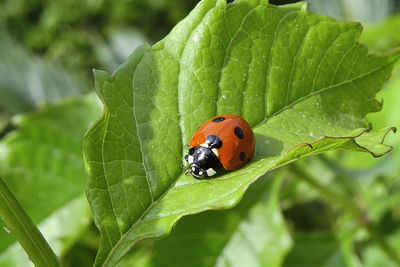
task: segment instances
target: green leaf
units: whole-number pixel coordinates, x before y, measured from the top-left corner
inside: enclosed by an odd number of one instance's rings
[[[278,177],[266,177],[250,188],[248,193],[237,207],[229,211],[211,211],[194,216],[190,216],[181,220],[170,236],[164,239],[157,241],[151,249],[151,254],[141,250],[137,250],[122,261],[118,266],[131,266],[138,263],[147,261],[147,265],[141,264],[140,266],[241,266],[281,266],[283,259],[292,244],[280,211],[279,200],[279,191],[283,176]]]
[[[77,237],[82,229],[86,228],[90,222],[90,212],[83,193],[85,175],[82,152],[82,137],[89,126],[100,113],[101,105],[97,98],[93,94],[77,99],[70,99],[55,105],[47,105],[37,112],[20,116],[13,118],[17,129],[6,136],[0,143],[0,171],[4,181],[36,224],[40,224],[40,228],[57,254],[63,254]],[[0,264],[22,259],[26,264],[30,264],[26,257],[21,257],[22,250],[16,245],[11,245],[15,241],[12,236],[4,231],[0,231]]]
[[[340,161],[343,166],[349,167],[354,170],[361,169],[360,178],[365,180],[367,175],[376,177],[383,175],[398,176],[397,174],[400,170],[398,162],[399,150],[395,150],[387,156],[378,161],[363,153],[341,153],[336,157],[336,161]],[[377,113],[371,113],[367,115],[367,118],[372,124],[377,129],[385,127],[389,124],[400,128],[400,111],[396,105],[400,100],[400,94],[397,92],[400,85],[400,69],[396,67],[391,78],[385,85],[382,91],[377,94],[377,99],[382,99],[384,103],[382,110]],[[400,38],[398,34],[398,29],[400,26],[400,16],[395,16],[378,25],[369,25],[365,28],[360,37],[360,41],[366,44],[371,52],[382,52],[394,49],[400,42]],[[396,148],[400,142],[400,135],[397,134],[388,136],[387,142]],[[364,169],[369,168],[367,173]]]
[[[0,31],[0,105],[8,112],[14,114],[27,112],[33,109],[37,104],[45,101],[50,102],[54,102],[68,96],[75,96],[84,91],[81,85],[69,75],[58,67],[48,63],[28,53],[21,47],[12,42],[9,36]]]
[[[365,47],[357,42],[361,29],[360,24],[339,22],[308,12],[303,4],[276,7],[261,1],[242,0],[227,5],[225,1],[204,0],[163,40],[151,47],[145,46],[138,48],[124,64],[112,75],[99,71],[95,71],[97,92],[104,104],[104,114],[85,136],[86,167],[88,172],[87,193],[96,223],[102,234],[101,245],[95,265],[111,266],[124,256],[134,244],[143,239],[167,235],[176,221],[183,216],[211,209],[227,208],[236,205],[249,185],[268,171],[307,155],[312,155],[336,148],[344,148],[368,151],[377,155],[382,153],[382,148],[375,152],[376,138],[369,138],[370,143],[361,145],[356,142],[370,127],[364,115],[380,110],[381,105],[374,97],[389,76],[400,53],[370,56]],[[226,113],[242,115],[253,127],[256,139],[256,153],[254,159],[245,167],[212,180],[200,181],[185,175],[181,166],[188,141],[196,129],[206,120],[215,115]]]

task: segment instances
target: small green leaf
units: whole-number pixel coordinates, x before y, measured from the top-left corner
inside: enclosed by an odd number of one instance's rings
[[[52,247],[59,255],[65,252],[76,238],[78,233],[90,223],[90,212],[83,193],[85,175],[82,152],[82,137],[89,126],[100,113],[101,109],[100,101],[92,94],[85,97],[67,100],[55,105],[47,105],[37,112],[15,117],[14,121],[17,129],[6,136],[0,143],[0,172],[5,182],[34,222],[40,224],[40,228]],[[0,263],[12,261],[21,259],[21,248],[17,249],[12,244],[16,240],[5,231],[0,231]],[[22,258],[25,263],[29,264],[27,257]]]
[[[137,49],[125,63],[112,76],[100,71],[95,71],[97,92],[104,104],[104,114],[87,134],[85,140],[86,165],[88,173],[87,192],[96,223],[102,234],[101,245],[95,265],[111,266],[120,260],[134,244],[146,238],[166,236],[176,221],[183,216],[211,209],[227,208],[236,205],[250,184],[269,171],[301,157],[337,148],[345,148],[367,151],[379,155],[387,151],[378,145],[383,141],[378,138],[361,138],[370,129],[364,115],[380,110],[381,105],[374,97],[390,74],[394,64],[400,56],[399,52],[383,55],[368,55],[367,49],[357,42],[361,29],[360,24],[339,22],[326,17],[307,12],[304,4],[287,5],[278,7],[266,4],[266,1],[244,0],[228,4],[223,0],[204,0],[161,41],[152,47],[144,46]],[[252,125],[256,139],[256,155],[245,167],[212,180],[200,181],[185,175],[181,166],[188,141],[196,129],[206,120],[215,115],[226,113],[241,115]]]
[[[370,152],[374,157],[380,157],[385,154],[392,150],[392,147],[383,143],[385,138],[390,131],[396,132],[396,128],[392,127],[386,127],[388,128],[383,128],[375,132],[371,133],[367,133],[362,135],[355,139],[355,141],[360,148],[361,150],[365,150]]]
[[[131,266],[138,262],[148,262],[139,266],[222,266],[281,266],[284,258],[292,243],[280,211],[279,200],[279,191],[283,176],[278,177],[265,177],[261,181],[254,184],[239,205],[230,211],[211,211],[194,216],[189,216],[182,219],[169,237],[155,242],[155,244],[151,249],[151,253],[147,253],[141,249],[134,252],[122,261],[118,266]]]

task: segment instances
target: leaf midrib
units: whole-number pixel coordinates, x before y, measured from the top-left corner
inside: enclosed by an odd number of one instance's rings
[[[150,185],[149,180],[147,176],[146,166],[143,162],[143,156],[144,156],[142,148],[142,142],[138,131],[137,130],[139,145],[142,157],[142,162],[146,175],[146,180],[149,187],[149,191],[151,195],[152,202],[148,207],[135,222],[126,232],[122,234],[120,230],[121,236],[117,243],[113,245],[111,250],[108,254],[102,265],[102,266],[106,266],[108,261],[115,250],[121,243],[125,238],[128,233],[139,223],[143,220],[144,216],[147,215],[148,211],[156,205],[174,186],[178,179],[173,182],[167,190],[155,200],[154,199],[152,194]],[[209,9],[197,23],[193,28],[189,34],[184,42],[183,48],[179,56],[181,56],[186,46],[187,41],[189,40],[194,30],[202,23],[204,19],[210,11],[212,11],[215,7]],[[133,113],[135,120],[136,126],[137,122],[136,115],[133,108]],[[182,137],[183,136],[183,132],[180,122],[179,125]],[[179,77],[181,68],[180,66],[178,76]],[[179,89],[178,91],[178,102],[179,100]],[[113,206],[114,214],[115,217],[115,211]],[[178,110],[179,108],[179,101],[178,103]],[[144,54],[141,60],[143,60]],[[180,116],[178,120],[181,120]],[[179,83],[179,78],[178,80]],[[119,224],[118,227],[119,229]]]

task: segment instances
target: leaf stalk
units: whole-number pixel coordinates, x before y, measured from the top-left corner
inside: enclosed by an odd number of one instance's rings
[[[37,266],[46,266],[50,267],[57,266],[61,266],[59,260],[39,230],[24,210],[8,187],[0,177],[0,216],[8,230],[12,233],[24,249],[31,261]]]

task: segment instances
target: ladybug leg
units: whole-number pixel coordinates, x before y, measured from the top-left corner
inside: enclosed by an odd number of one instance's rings
[[[185,175],[187,175],[191,173],[191,172],[190,168],[187,167],[183,164],[180,165],[182,169],[183,168],[185,171]]]

